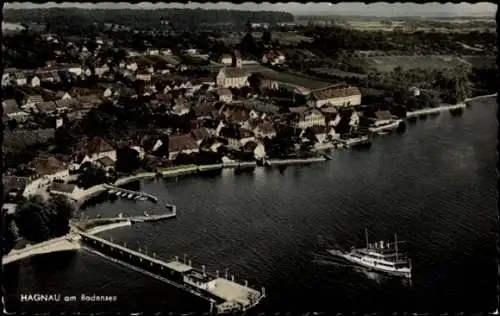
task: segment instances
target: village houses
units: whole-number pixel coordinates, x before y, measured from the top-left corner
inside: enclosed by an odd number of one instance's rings
[[[326,124],[324,115],[319,111],[316,109],[303,109],[303,111],[298,111],[300,112],[296,113],[297,118],[295,122],[295,127],[303,129],[317,125],[321,126],[325,126]]]
[[[257,125],[257,126],[253,131],[256,137],[265,138],[272,138],[276,136],[276,131],[273,125],[270,121],[264,121]]]
[[[21,122],[26,120],[29,116],[29,114],[21,110],[16,100],[14,99],[10,99],[2,101],[3,111],[3,116],[8,119],[10,120],[12,119],[18,122]]]

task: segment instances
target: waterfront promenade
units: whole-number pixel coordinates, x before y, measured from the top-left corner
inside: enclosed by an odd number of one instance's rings
[[[20,260],[39,255],[64,251],[79,250],[81,247],[80,242],[80,234],[84,233],[88,235],[93,235],[117,228],[130,226],[134,223],[158,221],[176,217],[176,207],[172,205],[167,205],[172,211],[161,214],[142,216],[100,218],[85,220],[82,223],[77,220],[70,224],[70,232],[63,236],[35,244],[24,247],[20,249],[13,249],[6,255],[2,259],[3,264],[8,264]],[[97,225],[88,229],[84,226],[90,226]]]
[[[77,250],[81,248],[78,234],[74,232],[70,232],[70,233],[64,236],[39,243],[33,245],[29,245],[21,249],[14,249],[10,251],[8,255],[4,256],[2,259],[2,264],[7,264],[33,256],[56,252],[75,250]]]

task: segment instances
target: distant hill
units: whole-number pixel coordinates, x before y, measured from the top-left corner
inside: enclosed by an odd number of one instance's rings
[[[167,21],[175,25],[189,25],[212,24],[230,23],[236,25],[243,25],[250,21],[255,23],[262,22],[272,23],[283,22],[294,22],[294,17],[291,13],[268,11],[215,10],[193,9],[181,9],[175,8],[151,10],[117,9],[90,9],[68,8],[34,8],[32,9],[4,9],[4,21],[12,23],[38,23],[45,24],[50,22],[55,19],[75,20],[84,23],[109,23],[125,25],[133,25],[137,24],[146,25],[157,25],[163,21]]]

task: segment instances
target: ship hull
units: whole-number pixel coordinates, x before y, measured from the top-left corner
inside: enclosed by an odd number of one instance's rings
[[[383,267],[379,265],[377,266],[374,265],[353,257],[346,253],[336,250],[327,250],[331,255],[342,258],[348,261],[364,268],[383,273],[394,276],[400,277],[411,278],[411,271],[407,269],[403,269],[397,270]]]

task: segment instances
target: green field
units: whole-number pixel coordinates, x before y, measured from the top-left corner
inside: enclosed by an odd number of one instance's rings
[[[382,73],[392,72],[395,68],[400,67],[404,70],[415,69],[417,68],[429,70],[434,69],[446,69],[455,68],[458,66],[470,66],[469,62],[466,61],[455,56],[446,55],[434,56],[398,56],[364,57],[356,57],[348,59],[347,63],[353,66],[361,67],[367,72],[372,71]]]

